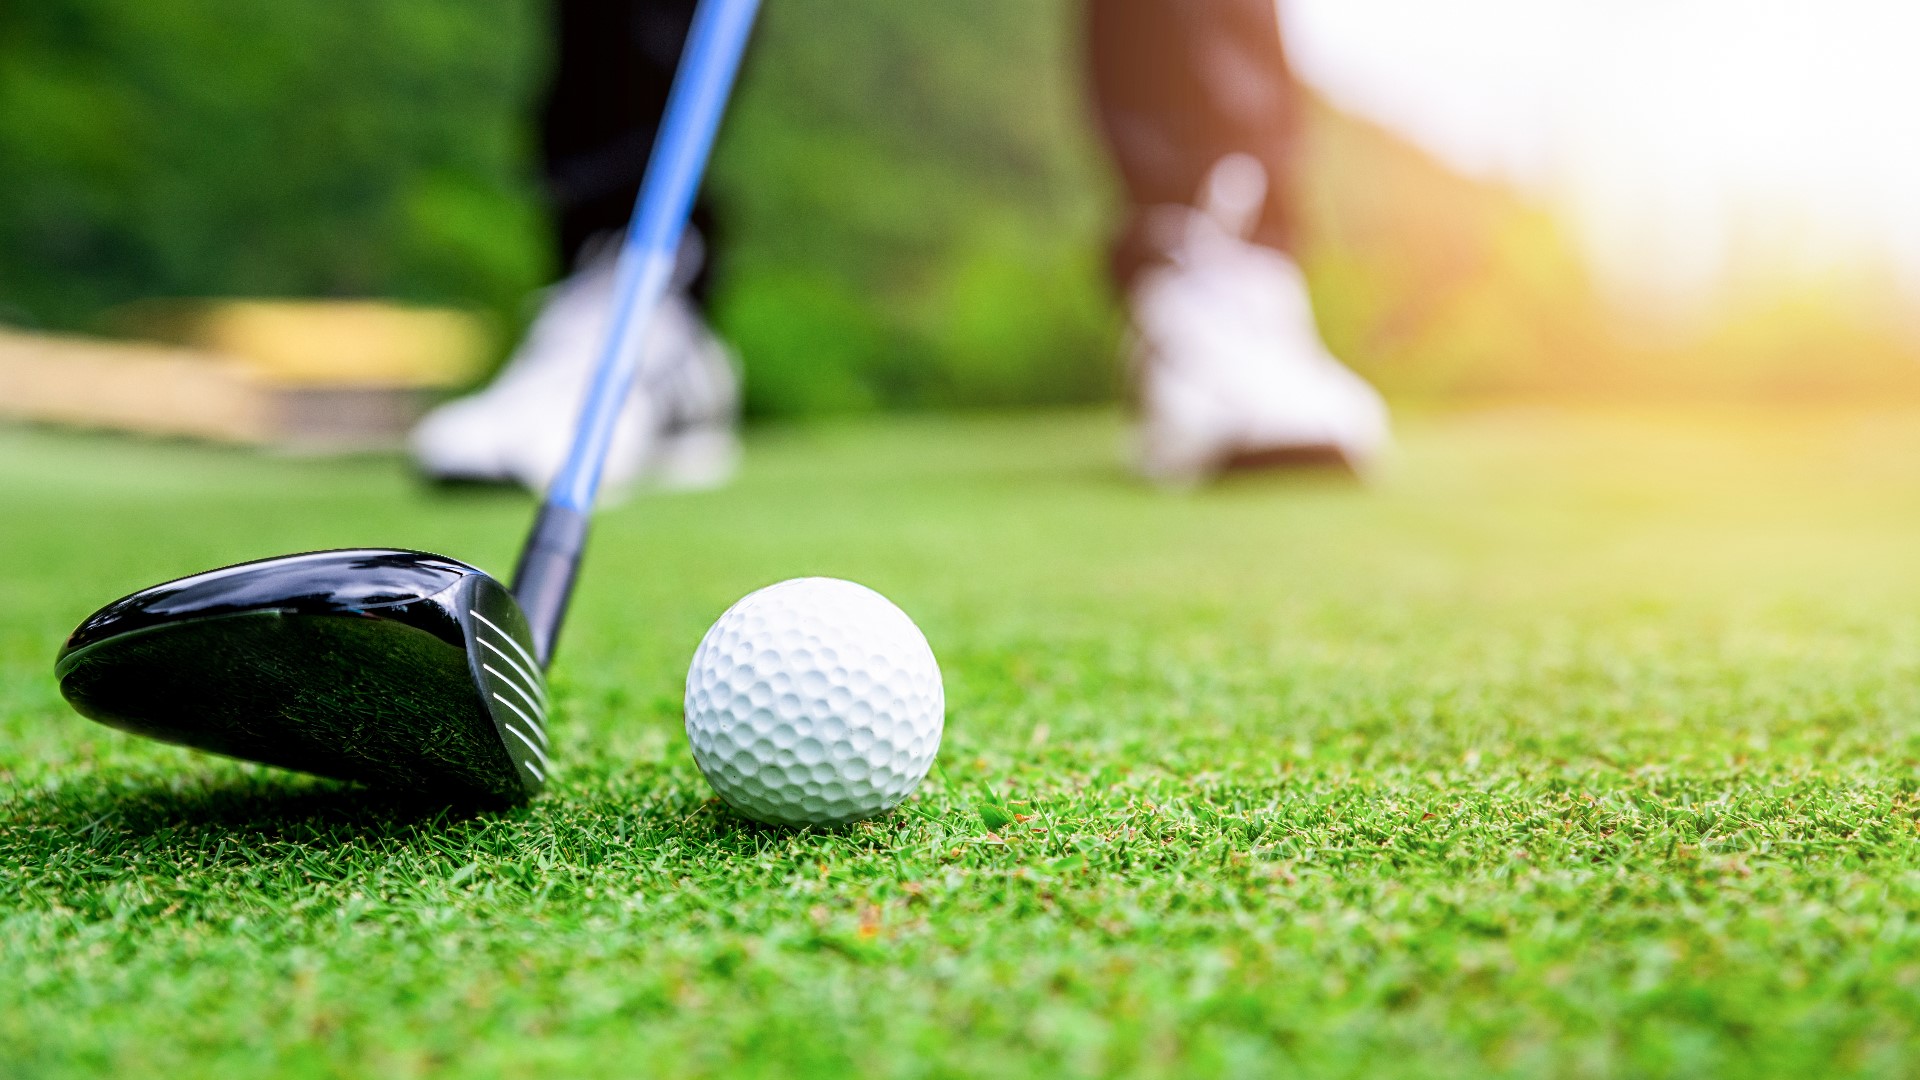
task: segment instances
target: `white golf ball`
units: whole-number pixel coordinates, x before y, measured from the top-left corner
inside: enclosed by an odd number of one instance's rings
[[[705,635],[689,668],[685,698],[685,725],[696,762],[717,794],[747,817],[778,824],[836,824],[878,815],[902,801],[923,780],[938,750],[944,723],[944,695],[939,667],[924,635],[903,611],[875,591],[849,581],[818,577],[789,580],[755,591],[728,609]]]

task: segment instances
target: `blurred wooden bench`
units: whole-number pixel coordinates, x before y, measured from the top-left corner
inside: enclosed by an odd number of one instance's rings
[[[366,302],[237,302],[149,303],[123,308],[111,321],[139,337],[115,339],[33,333],[0,328],[0,419],[324,452],[391,447],[399,442],[435,392],[473,380],[489,347],[480,321],[463,313]]]

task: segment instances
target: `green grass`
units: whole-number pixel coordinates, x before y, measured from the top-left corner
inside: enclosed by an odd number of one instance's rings
[[[722,493],[643,497],[606,514],[555,674],[561,775],[546,797],[511,813],[463,815],[130,739],[72,716],[49,677],[59,637],[97,604],[163,577],[287,549],[368,543],[415,545],[504,569],[528,512],[521,499],[424,495],[389,461],[318,462],[40,433],[0,433],[0,1074],[504,1076],[765,1075],[1485,1076],[1913,1075],[1920,1062],[1920,418],[1910,414],[1632,414],[1516,409],[1407,418],[1398,464],[1371,490],[1313,476],[1241,481],[1188,497],[1134,487],[1110,463],[1119,428],[1104,416],[900,420],[757,435],[741,480]],[[944,663],[948,732],[936,773],[901,812],[841,831],[793,832],[742,824],[709,797],[678,732],[680,677],[704,626],[741,593],[785,576],[850,576],[884,590],[919,620]]]

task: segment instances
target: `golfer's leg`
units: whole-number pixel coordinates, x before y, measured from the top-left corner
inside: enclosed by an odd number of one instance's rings
[[[695,8],[695,0],[556,0],[553,13],[555,47],[551,82],[541,108],[541,149],[560,265],[568,275],[545,293],[538,316],[493,386],[433,411],[415,431],[412,442],[416,460],[427,475],[443,480],[517,483],[541,491],[564,455],[589,372],[602,344],[613,297],[615,248],[633,207]],[[635,391],[619,426],[604,477],[614,492],[644,476],[672,486],[711,486],[730,476],[737,454],[738,379],[732,357],[704,325],[697,300],[706,278],[696,236],[712,236],[710,218],[697,206],[683,276],[655,314]]]
[[[695,0],[556,0],[552,13],[555,50],[551,75],[539,116],[543,174],[556,226],[559,267],[573,268],[587,245],[623,228],[630,215],[696,5]],[[696,208],[694,224],[703,236],[712,234],[704,204]]]
[[[1214,165],[1229,154],[1250,154],[1265,168],[1269,183],[1253,239],[1280,250],[1292,250],[1291,184],[1303,110],[1285,57],[1273,0],[1090,0],[1088,7],[1088,50],[1095,107],[1101,130],[1128,197],[1128,216],[1114,255],[1123,288],[1135,270],[1156,257],[1142,221],[1158,206],[1195,203]]]
[[[1130,203],[1113,251],[1116,279],[1127,294],[1136,333],[1132,361],[1141,413],[1138,466],[1152,479],[1187,484],[1235,466],[1325,461],[1363,468],[1387,437],[1385,411],[1375,392],[1330,356],[1318,336],[1303,278],[1288,253],[1294,244],[1293,183],[1302,112],[1300,98],[1285,59],[1273,0],[1088,0],[1088,51],[1097,116]]]

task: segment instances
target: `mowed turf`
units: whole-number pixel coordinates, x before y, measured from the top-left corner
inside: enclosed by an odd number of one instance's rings
[[[157,579],[305,547],[415,545],[506,572],[529,510],[522,498],[425,493],[390,459],[322,463],[102,438],[0,431],[0,1073],[11,1075],[901,1076],[1907,1076],[1920,1063],[1920,413],[1646,414],[1510,409],[1405,417],[1399,458],[1373,488],[1312,476],[1246,480],[1184,497],[1141,490],[1112,464],[1120,427],[1104,415],[882,421],[756,434],[740,481],[720,493],[643,496],[606,513],[555,668],[559,775],[546,796],[509,813],[452,811],[138,741],[71,715],[50,679],[59,639],[96,605]],[[805,573],[850,577],[883,590],[919,620],[943,662],[950,713],[937,771],[909,804],[881,821],[802,832],[747,825],[714,801],[687,754],[678,712],[684,667],[708,622],[749,589]]]

